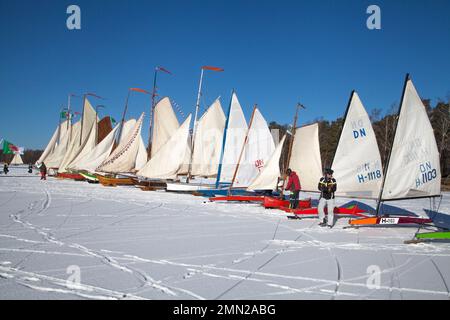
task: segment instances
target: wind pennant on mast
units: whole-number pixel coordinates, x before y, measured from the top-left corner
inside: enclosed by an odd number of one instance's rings
[[[223,72],[224,70],[223,68],[211,66],[202,66],[202,70],[207,70],[219,72]]]
[[[156,71],[162,71],[172,75],[172,73],[166,69],[160,66],[158,66],[157,68],[156,66]]]
[[[143,89],[137,88],[129,88],[130,91],[133,91],[142,93],[146,94],[150,94],[151,93]]]
[[[213,71],[220,72],[224,71],[224,69],[219,67],[209,66],[202,66],[201,68],[201,72],[197,97],[194,119],[194,125],[193,129],[192,138],[191,150],[194,150],[194,146],[197,129],[197,123],[198,113],[200,105],[200,100],[202,93],[202,86],[203,82],[204,70],[208,70]],[[191,174],[192,164],[192,152],[191,154],[191,158],[189,162],[188,174],[187,175],[187,182],[189,182]]]

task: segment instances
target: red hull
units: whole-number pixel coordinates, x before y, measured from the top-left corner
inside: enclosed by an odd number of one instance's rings
[[[276,208],[281,209],[288,208],[290,204],[289,200],[284,200],[277,198],[273,197],[265,196],[263,200],[263,206],[266,208]],[[300,200],[299,203],[299,208],[311,208],[311,199],[307,199],[309,200]]]
[[[71,173],[58,173],[57,176],[59,178],[67,179],[80,180],[80,181],[85,180],[85,178],[79,174]]]
[[[263,202],[264,200],[264,196],[221,196],[219,197],[212,197],[208,199],[211,201],[227,201],[246,202]]]
[[[348,215],[352,215],[360,217],[367,218],[367,216],[363,214],[365,211],[361,209],[356,205],[355,206],[351,208],[339,207],[335,207],[334,209],[334,213],[337,214]],[[298,209],[280,208],[282,210],[289,213],[292,213],[296,215],[318,215],[318,209],[319,208],[315,207],[313,208],[301,209],[303,208]],[[327,207],[323,210],[327,213]]]

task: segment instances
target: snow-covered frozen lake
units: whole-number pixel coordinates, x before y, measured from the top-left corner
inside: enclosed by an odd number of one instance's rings
[[[377,228],[343,229],[348,223],[348,218],[341,217],[333,229],[319,227],[317,219],[289,220],[282,211],[265,209],[255,204],[210,203],[205,198],[161,192],[145,192],[133,187],[108,188],[83,182],[65,181],[52,178],[42,182],[35,174],[31,175],[23,168],[12,168],[8,177],[0,174],[0,299],[449,299],[450,273],[450,243],[424,243],[413,245],[402,244],[404,240],[411,240],[418,227],[381,229]],[[429,199],[390,203],[393,211],[413,211],[425,217],[430,206]],[[445,223],[450,211],[450,193],[445,193],[437,216],[431,213],[438,223]],[[381,270],[379,286],[375,288],[377,277],[371,272]],[[338,205],[346,204],[351,200],[339,199]],[[72,279],[79,279],[81,284],[73,285]],[[366,201],[367,205],[374,207],[374,201]]]

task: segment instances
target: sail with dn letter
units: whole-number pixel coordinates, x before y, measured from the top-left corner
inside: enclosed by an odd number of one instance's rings
[[[350,98],[345,117],[343,126],[332,166],[334,173],[334,177],[338,183],[339,187],[336,193],[339,196],[373,199],[378,198],[382,182],[382,167],[380,154],[375,134],[369,117],[357,93],[353,91]]]
[[[439,153],[432,126],[429,120],[426,109],[415,88],[409,76],[407,76],[405,83],[396,131],[387,169],[384,186],[381,197],[381,201],[398,199],[439,196],[441,191],[441,181],[440,160]]]

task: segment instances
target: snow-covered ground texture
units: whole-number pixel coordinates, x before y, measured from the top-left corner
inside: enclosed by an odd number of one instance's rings
[[[161,192],[145,192],[133,187],[111,187],[52,178],[41,182],[34,172],[31,176],[22,168],[12,168],[8,176],[0,174],[0,299],[449,299],[450,273],[450,244],[445,242],[406,245],[402,241],[412,239],[418,227],[343,229],[348,223],[348,217],[340,217],[333,229],[319,227],[316,217],[290,221],[282,211],[265,209],[256,204],[212,203],[203,198],[190,195]],[[427,211],[430,207],[429,199],[390,203],[390,210],[404,213],[410,211],[422,216],[431,215],[439,223],[446,223],[450,209],[450,194],[445,194],[438,213]],[[365,201],[361,206],[374,206],[374,201]],[[348,199],[338,199],[339,206],[348,203]],[[377,271],[381,272],[377,283]]]

